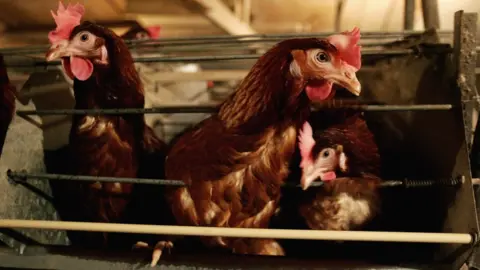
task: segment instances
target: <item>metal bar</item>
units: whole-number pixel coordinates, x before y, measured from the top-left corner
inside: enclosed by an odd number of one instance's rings
[[[224,40],[236,39],[255,38],[260,39],[273,38],[277,38],[281,39],[302,37],[318,37],[320,38],[329,36],[335,34],[339,34],[336,32],[328,32],[306,33],[298,33],[294,33],[272,34],[264,34],[242,35],[213,35],[209,36],[187,37],[167,38],[153,39],[153,41],[166,42],[186,41],[195,40]],[[371,32],[361,32],[362,38],[372,38],[395,37],[402,37],[415,34],[422,34],[424,31],[411,30],[413,31],[401,31],[383,32],[379,31]],[[140,44],[146,42],[152,41],[152,40],[130,40],[125,42],[131,44]],[[449,35],[453,34],[453,31],[438,31],[438,35]]]
[[[9,170],[7,172],[7,176],[11,183],[18,183],[25,182],[28,178],[32,178],[40,180],[47,180],[70,181],[100,182],[116,183],[115,182],[121,183],[144,184],[157,185],[180,186],[184,186],[184,182],[177,180],[152,179],[142,178],[130,178],[110,177],[75,175],[55,174],[51,174],[41,173],[31,174],[23,172],[16,172]]]
[[[223,49],[238,49],[247,50],[251,49],[251,44],[256,43],[261,46],[268,47],[283,40],[284,39],[266,39],[264,40],[220,40],[213,43],[210,41],[196,41],[173,43],[152,42],[135,45],[127,45],[128,48],[133,51],[152,48],[158,53],[190,52],[202,52],[209,49],[219,47]],[[43,48],[22,48],[3,53],[3,54],[14,55],[34,55],[43,56],[48,48],[49,47]],[[364,48],[368,47],[385,45],[389,42],[400,40],[399,38],[394,39],[386,37],[383,42],[365,42],[365,40],[360,41],[360,45]]]
[[[218,111],[215,107],[211,105],[204,105],[192,106],[169,106],[150,108],[133,108],[111,109],[107,109],[71,110],[62,109],[48,110],[21,110],[17,111],[17,114],[22,116],[27,115],[91,115],[108,114],[112,115],[135,114],[154,114],[158,113],[162,114],[181,113],[212,113]]]
[[[45,180],[64,181],[77,181],[94,182],[123,183],[142,184],[157,185],[180,186],[185,186],[184,182],[179,180],[152,179],[140,178],[131,178],[109,177],[96,176],[74,175],[58,174],[36,173],[31,173],[8,170],[7,172],[8,180],[13,184],[24,183],[29,179]],[[464,183],[464,177],[455,177],[457,178],[443,179],[421,180],[411,180],[407,179],[397,180],[382,180],[381,187],[396,187],[400,186],[408,188],[421,187],[444,186],[454,186]],[[312,183],[311,187],[320,187],[324,185],[323,181],[319,181]],[[293,183],[285,183],[285,187],[300,187],[300,185]]]
[[[164,46],[171,44],[176,46],[181,45],[180,41],[191,45],[193,41],[208,41],[212,44],[212,41],[218,41],[250,39],[253,42],[261,42],[266,39],[279,39],[277,40],[292,38],[315,37],[321,38],[337,33],[335,32],[324,32],[322,33],[296,33],[274,34],[235,35],[224,35],[202,36],[192,37],[170,38],[151,39],[139,40],[124,40],[129,45],[141,45],[155,42],[160,43]],[[379,39],[388,38],[400,38],[408,35],[424,33],[421,31],[403,31],[401,32],[362,32],[362,39],[366,39],[375,38]],[[4,48],[0,49],[0,54],[14,54],[20,52],[26,53],[45,52],[49,47],[49,45],[40,45],[36,46],[31,46],[20,48],[16,47],[12,48]],[[438,35],[452,35],[453,31],[439,31]]]
[[[112,115],[135,114],[160,114],[183,113],[216,113],[218,105],[197,105],[193,106],[189,105],[187,106],[167,106],[148,108],[131,108],[109,109],[75,109],[71,110],[63,109],[41,110],[18,110],[17,114],[21,116],[32,115],[92,115],[107,114]],[[433,104],[411,105],[344,105],[336,107],[330,107],[333,105],[323,105],[319,104],[314,106],[314,109],[319,110],[334,110],[351,109],[365,111],[441,111],[453,109],[453,105],[447,104]]]
[[[134,59],[135,62],[140,63],[167,62],[189,62],[212,61],[237,60],[253,60],[257,59],[263,55],[260,54],[249,54],[245,55],[219,55],[197,56],[168,57],[138,57]],[[382,55],[386,56],[395,55],[406,55],[416,53],[416,51],[412,49],[398,49],[394,50],[376,49],[372,49],[368,50],[362,51],[362,56],[369,55]],[[25,65],[17,64],[7,65],[7,67],[29,67],[33,66],[37,67],[42,66],[47,66],[60,65],[60,61],[54,61],[50,62],[42,61],[35,61]],[[422,53],[449,53],[453,50],[447,48],[435,49],[434,48],[423,51]]]
[[[184,52],[199,52],[218,51],[220,47],[221,51],[234,51],[236,50],[247,51],[252,49],[251,41],[245,40],[241,40],[234,43],[230,41],[224,41],[213,43],[207,41],[203,42],[194,42],[178,44],[148,43],[136,45],[128,45],[128,48],[133,51],[149,50],[156,53],[168,54]],[[48,48],[34,49],[25,48],[9,52],[8,55],[27,55],[41,57],[43,57],[47,49]],[[361,40],[360,45],[364,48],[383,46],[395,41],[402,40],[398,38],[386,38],[381,41],[375,41]],[[283,40],[281,39],[268,39],[270,40],[257,41],[255,45],[259,48],[266,49],[270,48],[274,44]]]
[[[211,236],[228,237],[251,238],[295,239],[314,240],[355,241],[384,242],[401,242],[424,243],[444,243],[473,244],[475,237],[470,234],[462,233],[441,233],[399,232],[359,231],[306,230],[276,229],[240,228],[206,227],[200,226],[177,226],[133,224],[107,223],[81,222],[51,221],[37,220],[21,220],[5,219],[0,221],[0,227],[7,228],[19,228],[80,231],[131,233],[194,236]]]
[[[404,30],[413,30],[414,22],[415,4],[415,0],[404,0]]]

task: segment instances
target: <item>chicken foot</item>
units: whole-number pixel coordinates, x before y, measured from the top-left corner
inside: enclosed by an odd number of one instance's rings
[[[165,248],[169,250],[173,248],[173,242],[169,241],[159,241],[153,248],[152,259],[150,265],[152,267],[156,266],[161,257],[162,253]],[[135,248],[146,248],[150,249],[150,248],[149,244],[145,242],[139,241],[132,247]]]

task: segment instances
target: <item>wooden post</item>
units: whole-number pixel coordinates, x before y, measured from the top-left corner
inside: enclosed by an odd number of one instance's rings
[[[422,0],[422,9],[425,29],[433,28],[438,29],[440,28],[439,14],[438,5],[438,1],[436,0]]]
[[[415,0],[405,0],[404,13],[404,30],[413,30],[414,24],[415,3]]]

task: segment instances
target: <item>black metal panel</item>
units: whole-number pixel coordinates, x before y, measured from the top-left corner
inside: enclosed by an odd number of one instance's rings
[[[408,265],[400,266],[370,263],[365,261],[344,261],[325,260],[281,258],[258,256],[224,255],[220,256],[212,254],[184,255],[164,255],[160,263],[155,268],[151,268],[148,261],[149,253],[141,252],[116,252],[72,250],[64,248],[60,250],[53,248],[47,249],[41,248],[32,248],[23,256],[13,253],[9,250],[0,248],[0,267],[12,267],[26,269],[57,269],[80,270],[91,269],[114,270],[128,270],[133,269],[137,270],[158,269],[180,270],[195,269],[216,269],[220,270],[235,269],[283,269],[287,270],[308,269],[331,270],[335,269],[354,270],[387,270],[430,269],[435,270],[450,269],[448,265]]]

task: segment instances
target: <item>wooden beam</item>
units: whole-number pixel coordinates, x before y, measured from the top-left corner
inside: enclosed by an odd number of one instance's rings
[[[440,28],[439,11],[438,4],[438,0],[421,0],[422,2],[422,9],[425,29],[433,28],[438,29]]]
[[[249,35],[256,34],[255,30],[251,28],[249,24],[243,22],[237,17],[234,14],[226,5],[225,3],[219,0],[191,0],[183,1],[187,4],[192,2],[200,6],[200,8],[195,10],[201,10],[206,17],[213,23],[227,32],[232,35]]]
[[[233,0],[233,9],[234,13],[237,18],[241,18],[242,14],[242,0]]]
[[[345,5],[346,0],[337,0],[336,7],[336,12],[335,17],[334,28],[335,32],[339,32],[341,27],[341,20],[343,12]]]
[[[415,0],[404,0],[404,30],[413,30],[414,25],[415,7]]]
[[[251,14],[252,4],[251,0],[243,0],[242,15],[242,21],[245,23],[250,24],[251,18]]]
[[[129,13],[125,15],[127,19],[134,20],[138,21],[141,25],[145,26],[156,25],[161,25],[166,26],[164,25],[183,26],[194,26],[207,27],[211,25],[211,22],[203,16],[197,15],[190,15],[186,16],[182,15],[167,15],[145,14],[133,13]]]
[[[126,11],[127,7],[127,0],[105,0],[110,6],[112,10],[113,10],[118,14],[120,15],[124,15]]]

